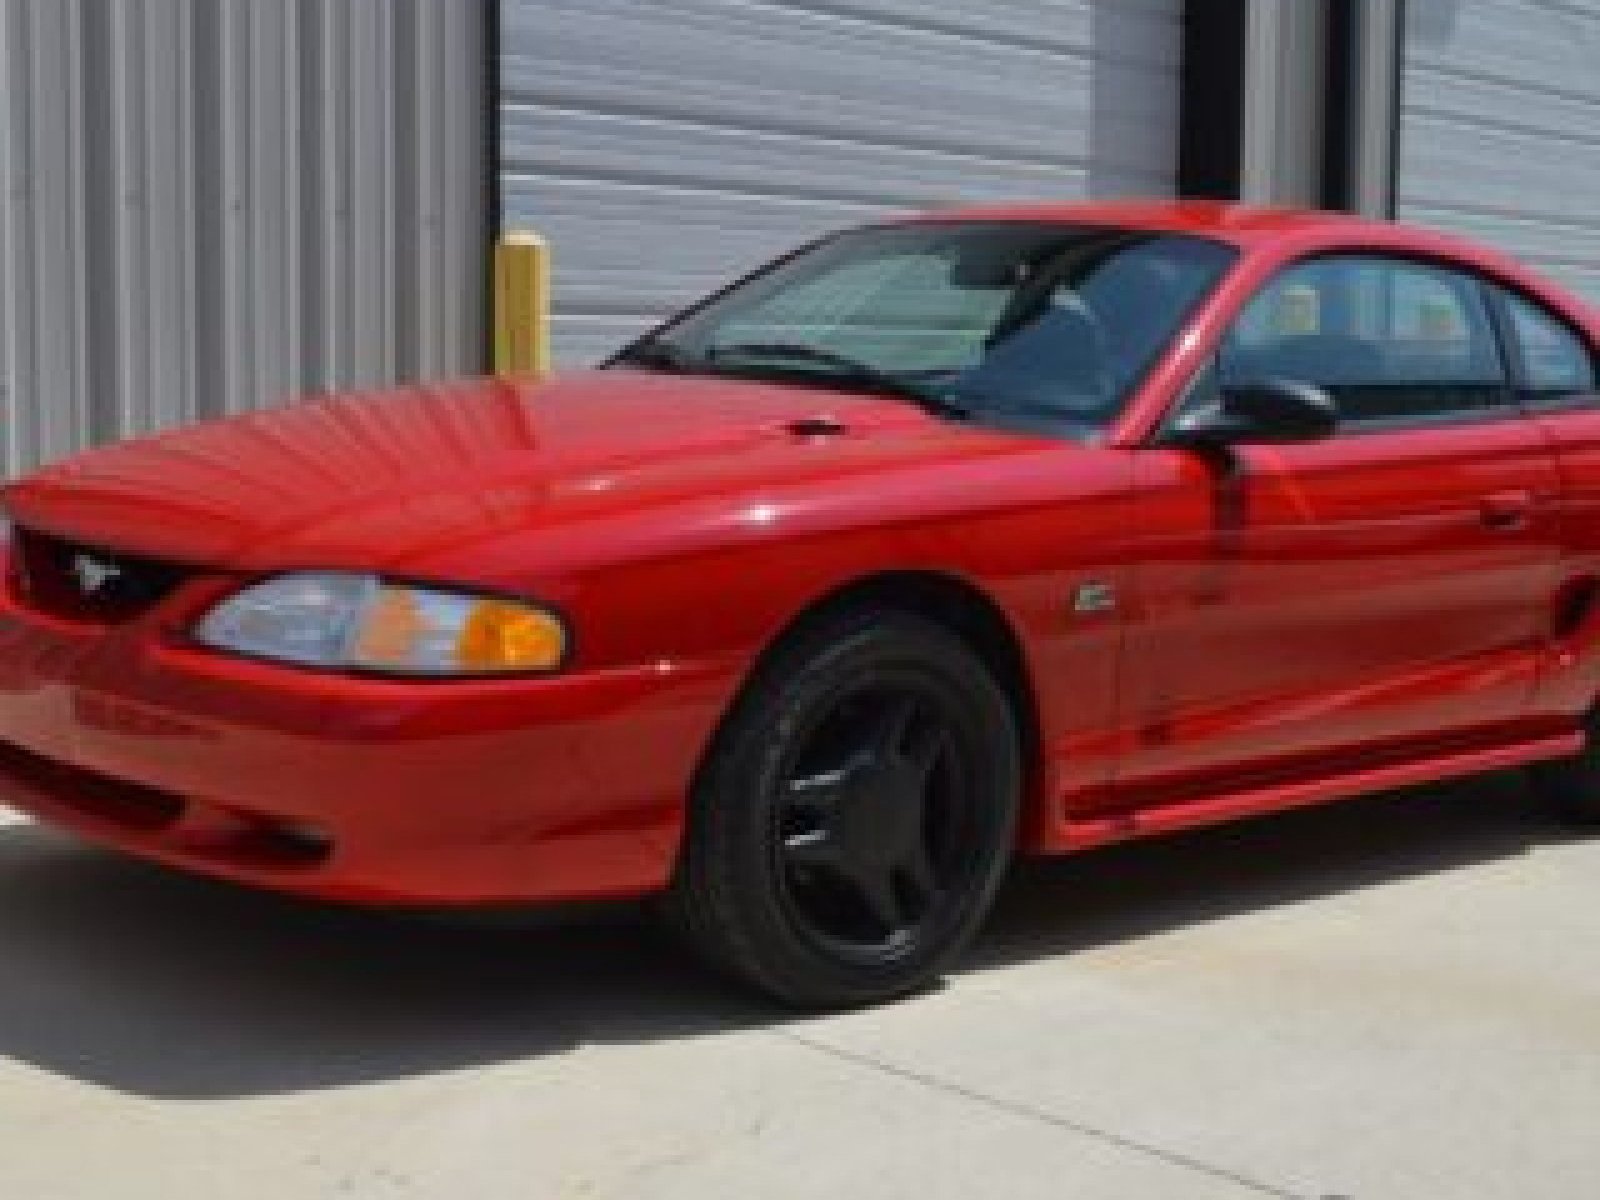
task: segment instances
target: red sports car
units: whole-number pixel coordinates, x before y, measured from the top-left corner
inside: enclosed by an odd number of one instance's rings
[[[1425,780],[1524,764],[1572,817],[1600,819],[1600,761],[1587,736],[1600,683],[1600,405],[1596,314],[1502,256],[1439,235],[1329,215],[1180,204],[979,209],[882,224],[830,236],[751,276],[632,344],[601,370],[540,384],[486,381],[327,399],[94,451],[38,473],[4,492],[11,529],[0,614],[0,795],[42,818],[144,858],[264,887],[364,905],[462,905],[652,895],[710,961],[797,1006],[851,1005],[892,997],[934,978],[978,926],[1013,853],[1054,853]]]

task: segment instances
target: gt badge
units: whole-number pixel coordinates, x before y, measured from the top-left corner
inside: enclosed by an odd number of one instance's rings
[[[1102,582],[1090,582],[1079,585],[1074,594],[1072,606],[1072,611],[1078,615],[1092,615],[1113,611],[1117,605],[1117,594],[1115,585]]]

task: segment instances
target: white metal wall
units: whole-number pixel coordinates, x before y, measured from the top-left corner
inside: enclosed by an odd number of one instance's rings
[[[1600,0],[1409,0],[1403,63],[1398,191],[1399,217],[1481,238],[1504,248],[1600,302]]]
[[[0,0],[0,449],[7,474],[95,441],[280,401],[292,393],[475,370],[483,358],[486,158],[482,132],[487,9],[475,0]]]
[[[1175,181],[1180,44],[1180,0],[968,0],[952,5],[923,0],[501,0],[502,182],[505,222],[549,235],[555,254],[558,358],[569,363],[594,359],[680,304],[807,236],[846,223],[914,208],[971,200],[1169,194]]]

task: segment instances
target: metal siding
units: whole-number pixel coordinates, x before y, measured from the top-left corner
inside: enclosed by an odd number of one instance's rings
[[[1403,79],[1398,208],[1401,218],[1454,230],[1498,245],[1600,302],[1600,10],[1598,0],[1412,0],[1408,7]]]
[[[0,458],[8,475],[89,444],[198,418],[272,405],[298,393],[482,370],[485,350],[487,164],[482,134],[487,4],[466,0],[0,0]]]
[[[501,0],[501,133],[504,223],[536,229],[551,240],[555,255],[557,355],[567,363],[591,360],[681,304],[804,238],[843,223],[958,201],[1172,193],[1176,171],[1180,0],[975,0],[947,8],[912,0]]]

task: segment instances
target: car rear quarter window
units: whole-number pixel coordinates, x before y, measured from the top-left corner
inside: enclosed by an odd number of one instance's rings
[[[1279,378],[1316,384],[1330,393],[1338,405],[1342,422],[1356,426],[1383,426],[1495,415],[1509,410],[1511,400],[1506,370],[1481,284],[1469,275],[1426,262],[1369,255],[1334,255],[1299,264],[1274,277],[1247,306],[1224,345],[1220,364],[1224,387]]]
[[[1598,380],[1594,355],[1586,340],[1563,319],[1521,295],[1503,291],[1502,296],[1510,332],[1515,341],[1521,360],[1521,384],[1526,395],[1535,402],[1555,403],[1578,402],[1600,405],[1600,397],[1596,396]]]

